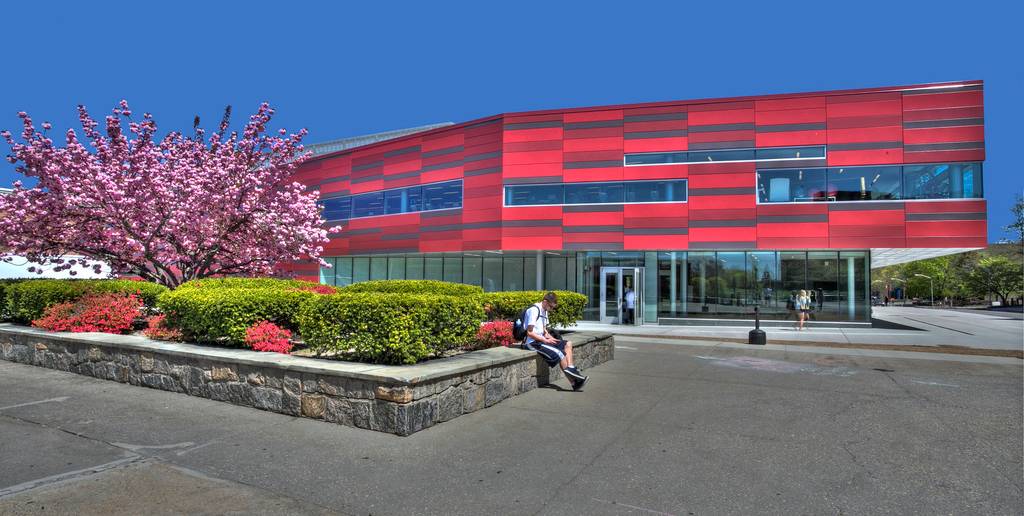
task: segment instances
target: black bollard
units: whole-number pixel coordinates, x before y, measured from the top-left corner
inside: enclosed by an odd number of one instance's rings
[[[766,334],[759,326],[759,309],[756,305],[754,309],[755,319],[755,329],[750,331],[748,335],[748,344],[757,345],[766,345]]]

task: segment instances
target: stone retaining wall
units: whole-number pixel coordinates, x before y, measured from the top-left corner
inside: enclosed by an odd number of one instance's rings
[[[349,426],[405,435],[483,408],[550,382],[562,374],[557,368],[550,369],[536,354],[518,349],[492,348],[410,366],[388,366],[319,360],[286,355],[154,341],[141,336],[58,333],[0,323],[0,359],[71,372],[124,383],[176,392],[296,416],[307,417]],[[575,362],[582,368],[589,368],[614,358],[614,342],[611,333],[575,332],[566,336],[574,342]]]

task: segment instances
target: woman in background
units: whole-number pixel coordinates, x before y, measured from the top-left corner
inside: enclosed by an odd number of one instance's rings
[[[799,294],[796,301],[796,307],[798,311],[798,330],[803,330],[806,321],[811,310],[811,300],[806,290],[800,290]]]

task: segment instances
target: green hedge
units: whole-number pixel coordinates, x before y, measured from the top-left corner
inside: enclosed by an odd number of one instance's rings
[[[269,321],[288,329],[296,329],[295,318],[302,303],[318,294],[293,288],[278,288],[270,286],[241,286],[214,288],[196,288],[179,288],[161,296],[157,305],[167,316],[170,325],[181,329],[187,340],[199,342],[219,342],[234,345],[243,345],[246,329],[259,321]]]
[[[355,283],[340,289],[344,293],[365,293],[370,292],[379,293],[437,295],[472,296],[483,293],[483,289],[478,286],[433,280],[374,280]]]
[[[138,292],[146,307],[155,307],[158,296],[168,291],[166,287],[148,282],[125,280],[85,280],[63,279],[33,279],[7,284],[4,288],[3,298],[5,305],[6,316],[13,321],[26,324],[41,317],[47,308],[56,304],[75,301],[87,293],[133,293]]]
[[[316,283],[291,279],[267,278],[242,278],[230,277],[228,278],[213,278],[201,279],[189,281],[179,286],[176,290],[199,288],[216,289],[265,289],[269,288],[284,289],[307,287],[319,285]]]
[[[362,293],[343,293],[321,296],[311,299],[304,304],[298,316],[299,329],[306,344],[317,353],[338,352],[359,360],[385,364],[412,364],[436,354],[465,345],[473,339],[484,317],[484,313],[475,296],[388,294],[366,292]]]
[[[5,299],[5,291],[8,286],[24,281],[23,279],[0,279],[0,322],[6,321],[9,317],[7,314],[7,307]]]
[[[488,318],[493,320],[498,319],[514,321],[526,307],[541,301],[547,291],[508,291],[504,292],[489,292],[478,296],[479,302],[488,311]],[[558,307],[549,313],[549,323],[553,326],[566,327],[575,325],[578,320],[582,319],[587,300],[585,295],[569,291],[555,291],[558,299]]]

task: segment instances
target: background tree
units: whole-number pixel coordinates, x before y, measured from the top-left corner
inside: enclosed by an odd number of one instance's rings
[[[1024,196],[1017,194],[1014,204],[1011,208],[1011,212],[1013,216],[1013,223],[1003,227],[1004,232],[1010,233],[1015,242],[1019,244],[1024,244]]]
[[[976,291],[985,294],[991,293],[996,295],[1004,306],[1007,304],[1007,299],[1010,295],[1024,290],[1024,267],[1020,264],[1001,256],[993,256],[981,258],[968,276],[968,281]]]
[[[306,258],[318,259],[328,236],[317,203],[318,192],[306,192],[304,186],[288,179],[304,156],[301,143],[305,130],[289,135],[282,128],[277,135],[265,134],[274,111],[264,102],[240,132],[229,132],[230,106],[226,110],[217,131],[207,138],[197,116],[191,137],[175,131],[156,139],[157,125],[148,112],[135,121],[125,100],[106,119],[103,131],[82,105],[78,110],[86,145],[72,129],[66,131],[64,148],[58,148],[46,134],[51,125],[44,122],[38,132],[29,116],[22,111],[22,144],[15,141],[9,131],[0,133],[13,149],[8,159],[22,175],[38,179],[35,188],[25,188],[17,181],[11,194],[0,197],[0,248],[60,271],[81,267],[99,269],[98,261],[107,262],[115,272],[132,274],[173,288],[186,280],[221,274],[270,274],[277,263]],[[68,254],[87,258],[66,260]]]

